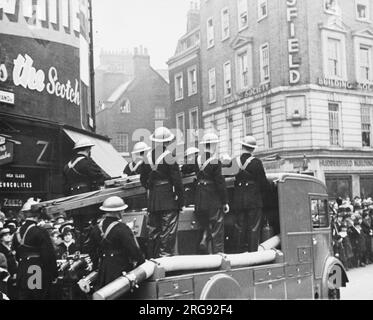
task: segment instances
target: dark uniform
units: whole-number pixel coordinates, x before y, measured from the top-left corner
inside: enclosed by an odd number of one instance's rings
[[[141,168],[144,161],[140,160],[142,161],[136,162],[138,163],[132,162],[127,164],[123,172],[125,174],[129,176],[141,175]]]
[[[7,261],[7,263],[8,269],[7,269],[10,276],[7,282],[7,294],[11,300],[15,300],[16,298],[16,288],[15,277],[17,273],[17,263],[15,255],[15,252],[10,249],[4,245],[5,244],[0,243],[0,253],[4,255]]]
[[[179,212],[184,205],[183,186],[179,167],[171,152],[164,147],[159,147],[148,154],[147,161],[143,166],[141,177],[141,184],[149,191],[148,204],[148,210],[150,214],[149,221],[149,258],[155,258],[173,255],[176,243],[176,238],[178,226]]]
[[[146,207],[146,200],[144,196],[140,195],[141,196],[134,196],[127,200],[127,203],[129,207],[129,210],[140,210]],[[138,163],[132,162],[127,164],[125,168],[123,173],[129,176],[136,176],[141,174],[141,172],[144,162],[145,161],[141,160],[137,162]]]
[[[93,264],[93,268],[99,270],[98,281],[96,287],[97,290],[105,286],[115,280],[122,275],[123,272],[129,272],[139,265],[143,264],[145,260],[132,232],[128,226],[117,219],[112,217],[107,217],[94,227],[91,233],[89,244],[90,254]]]
[[[18,230],[14,239],[14,246],[19,263],[17,275],[17,287],[20,300],[48,300],[52,283],[58,276],[56,257],[51,239],[47,230],[37,226],[35,222],[27,220]],[[35,267],[41,268],[41,279],[37,279],[38,271]],[[30,284],[36,286],[36,288],[30,287]],[[41,280],[41,287],[38,286]]]
[[[228,203],[228,197],[225,180],[222,174],[222,165],[220,161],[209,153],[205,153],[200,157],[198,157],[198,162],[195,166],[195,170],[197,177],[197,183],[195,197],[195,207],[197,218],[203,229],[204,234],[201,243],[201,250],[206,248],[209,254],[224,253],[224,217],[223,206]]]
[[[246,153],[233,160],[233,166],[237,166],[238,168],[236,176],[233,200],[233,207],[236,219],[236,224],[238,228],[237,241],[237,247],[240,252],[257,252],[259,243],[263,212],[263,201],[265,193],[269,187],[264,168],[262,162],[258,159],[247,153]]]

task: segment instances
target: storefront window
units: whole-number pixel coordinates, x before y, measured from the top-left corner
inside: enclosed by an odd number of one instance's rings
[[[328,176],[330,177],[326,177],[326,183],[329,197],[335,199],[339,197],[341,197],[344,199],[349,198],[347,197],[352,198],[352,181],[351,177],[348,176],[344,177],[338,177]]]
[[[373,199],[373,176],[369,176],[367,177],[361,177],[360,179],[361,197],[363,198],[367,198],[372,197]]]

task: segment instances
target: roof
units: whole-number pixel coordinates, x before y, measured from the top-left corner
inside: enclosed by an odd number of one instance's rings
[[[168,84],[169,82],[169,73],[168,69],[157,69],[159,70],[155,70]]]
[[[111,95],[107,100],[107,102],[115,102],[125,93],[129,86],[132,82],[134,80],[131,80],[125,83],[124,83],[117,88]]]

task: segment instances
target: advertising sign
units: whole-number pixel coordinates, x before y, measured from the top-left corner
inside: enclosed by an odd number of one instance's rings
[[[10,163],[13,161],[14,153],[14,147],[13,143],[9,142],[3,144],[2,145],[0,141],[0,166]]]

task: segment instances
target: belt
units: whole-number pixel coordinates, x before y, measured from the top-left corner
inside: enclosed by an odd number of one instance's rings
[[[80,185],[75,185],[70,188],[71,190],[75,190],[75,189],[79,190],[81,188],[87,188],[90,186],[87,184],[78,184]]]
[[[24,261],[25,259],[27,261],[33,258],[40,258],[40,254],[27,254],[23,256],[20,259],[20,261]]]
[[[209,180],[200,180],[196,183],[200,186],[214,185],[212,184],[214,184],[214,182]]]
[[[110,251],[108,252],[104,252],[103,255],[104,259],[106,257],[112,257],[117,256],[123,254],[119,251]]]
[[[158,181],[154,182],[154,186],[160,186],[170,184],[170,182],[168,181],[163,180],[165,181]]]
[[[252,181],[246,181],[248,182],[244,182],[236,183],[236,187],[247,187],[251,185],[253,185],[256,183]]]

